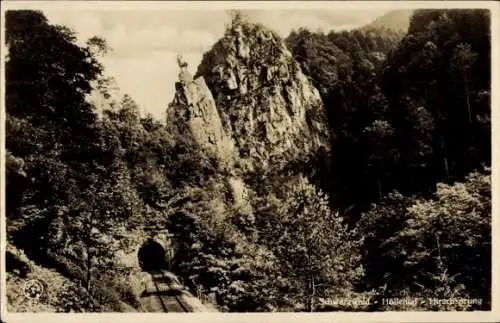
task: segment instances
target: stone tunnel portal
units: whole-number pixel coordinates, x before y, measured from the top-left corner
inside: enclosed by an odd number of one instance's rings
[[[164,248],[157,242],[152,239],[148,239],[140,248],[138,252],[138,258],[140,267],[144,271],[155,271],[164,269],[168,269],[166,258],[166,252]]]

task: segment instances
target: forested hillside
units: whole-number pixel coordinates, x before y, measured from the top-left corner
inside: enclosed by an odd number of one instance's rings
[[[69,28],[50,24],[41,11],[8,11],[6,15],[6,161],[7,289],[10,311],[138,311],[137,285],[138,265],[125,265],[120,255],[132,250],[134,244],[149,236],[151,227],[168,231],[175,247],[171,270],[180,277],[184,285],[205,295],[214,295],[218,310],[231,312],[262,311],[470,310],[491,308],[491,177],[490,26],[488,10],[415,10],[407,32],[378,28],[316,34],[301,27],[283,40],[267,27],[247,21],[240,12],[235,14],[223,37],[205,54],[192,81],[189,77],[167,85],[177,90],[173,102],[165,102],[167,120],[141,115],[137,103],[128,95],[116,100],[110,93],[112,84],[99,60],[109,49],[104,39],[92,37],[85,46],[77,46],[75,35]],[[481,304],[436,305],[432,303],[392,306],[375,301],[385,297],[480,298]],[[54,288],[36,306],[24,304],[19,291],[24,280],[38,278]],[[325,299],[371,299],[370,304],[351,302],[335,305]],[[88,96],[101,97],[98,108]]]
[[[410,18],[412,17],[413,11],[412,9],[400,9],[398,10],[392,10],[364,26],[361,29],[366,31],[371,30],[380,30],[382,29],[396,31],[407,32],[410,22]]]
[[[490,281],[490,190],[491,140],[490,77],[490,31],[489,12],[478,10],[416,10],[411,18],[408,32],[405,36],[386,30],[315,34],[303,29],[290,35],[288,42],[296,58],[320,90],[328,116],[332,138],[332,169],[329,181],[334,206],[343,209],[346,220],[356,224],[365,240],[363,251],[366,287],[377,288],[383,286],[388,295],[411,295],[448,290],[448,296],[463,292],[475,297],[488,297]],[[459,225],[463,215],[469,225]],[[452,233],[457,227],[463,233]]]

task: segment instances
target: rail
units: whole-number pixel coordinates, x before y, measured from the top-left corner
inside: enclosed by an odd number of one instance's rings
[[[156,291],[154,294],[157,296],[160,303],[165,313],[172,312],[191,312],[190,308],[185,303],[180,296],[175,294],[178,290],[174,285],[171,277],[166,276],[163,271],[156,271],[151,273],[150,271]],[[159,282],[163,284],[167,284],[166,293],[163,286],[160,289]],[[168,301],[173,299],[174,303]]]

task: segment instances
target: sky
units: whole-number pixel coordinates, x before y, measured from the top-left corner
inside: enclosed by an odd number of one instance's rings
[[[82,44],[89,38],[95,35],[104,38],[113,50],[100,60],[105,68],[105,75],[114,77],[122,94],[129,94],[139,105],[142,113],[148,112],[159,118],[163,117],[164,111],[173,98],[175,83],[178,77],[177,55],[181,54],[188,63],[190,71],[194,74],[204,52],[208,51],[215,42],[222,37],[226,25],[231,20],[228,12],[222,9],[194,9],[128,10],[71,10],[54,7],[43,11],[51,23],[64,25],[77,32],[78,42]],[[250,21],[262,23],[285,37],[294,29],[305,27],[312,31],[322,30],[326,32],[332,30],[352,29],[368,23],[390,10],[382,8],[359,8],[341,9],[337,8],[330,9],[292,9],[242,10]]]

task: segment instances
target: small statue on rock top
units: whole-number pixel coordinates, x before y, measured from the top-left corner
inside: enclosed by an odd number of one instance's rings
[[[186,61],[184,61],[181,55],[178,55],[177,58],[177,62],[180,69],[179,78],[179,82],[181,82],[183,84],[187,84],[193,81],[193,77],[189,71],[188,72],[187,67],[188,65]]]
[[[186,68],[187,68],[188,65],[186,61],[184,61],[182,55],[177,55],[177,62],[179,66],[181,69]]]

